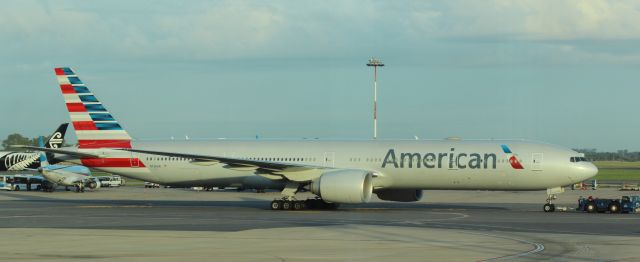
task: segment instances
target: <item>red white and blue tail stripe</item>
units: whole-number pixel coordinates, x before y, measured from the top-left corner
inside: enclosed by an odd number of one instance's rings
[[[128,134],[102,104],[79,78],[71,68],[65,67],[60,68],[55,68],[55,72],[69,113],[78,139],[79,149],[112,148],[131,148],[131,138]]]

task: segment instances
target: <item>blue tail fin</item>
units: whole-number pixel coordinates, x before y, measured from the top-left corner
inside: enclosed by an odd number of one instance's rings
[[[42,152],[40,154],[40,165],[41,167],[45,167],[49,165],[47,158],[46,153]],[[38,146],[40,147],[44,147],[44,137],[42,136],[41,135],[38,139]]]

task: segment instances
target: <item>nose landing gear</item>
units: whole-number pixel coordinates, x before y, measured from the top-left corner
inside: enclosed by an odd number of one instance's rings
[[[556,206],[552,203],[551,202],[556,199],[557,199],[557,195],[564,192],[564,188],[562,187],[554,187],[556,188],[551,188],[547,189],[547,197],[546,202],[547,202],[543,207],[543,211],[546,212],[553,212],[556,210]]]
[[[555,205],[550,203],[546,203],[543,208],[544,212],[554,212],[555,210]]]

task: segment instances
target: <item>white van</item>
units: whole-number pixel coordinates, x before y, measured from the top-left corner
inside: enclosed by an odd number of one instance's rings
[[[124,186],[125,184],[125,180],[119,176],[117,175],[113,175],[111,176],[99,176],[98,178],[100,182],[102,187],[115,187]]]

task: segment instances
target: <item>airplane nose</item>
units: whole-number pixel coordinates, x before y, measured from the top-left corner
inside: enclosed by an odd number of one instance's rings
[[[593,163],[589,162],[581,162],[576,167],[577,174],[582,180],[580,181],[583,181],[591,178],[596,176],[598,172],[598,169]]]

